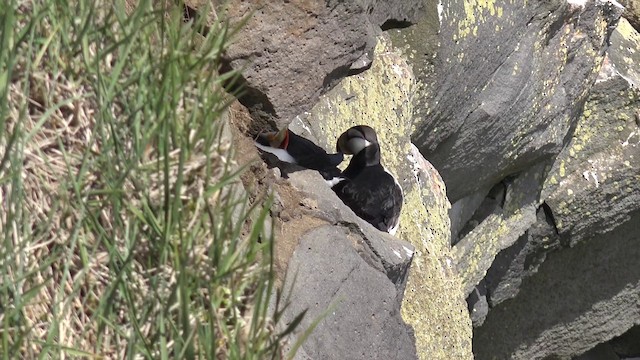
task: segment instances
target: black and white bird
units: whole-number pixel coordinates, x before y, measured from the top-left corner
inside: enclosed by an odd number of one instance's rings
[[[340,170],[336,166],[343,161],[344,157],[342,153],[329,154],[323,149],[310,140],[296,134],[286,127],[278,131],[260,133],[256,139],[255,144],[260,150],[270,153],[276,156],[280,161],[319,171],[325,179],[334,177],[340,174]]]
[[[399,225],[399,217],[403,202],[403,195],[401,187],[393,175],[386,170],[381,164],[380,148],[376,133],[370,126],[360,125],[349,129],[340,136],[337,142],[337,151],[346,154],[352,154],[353,156],[347,168],[343,171],[341,176],[335,179],[332,188],[343,202],[352,209],[354,213],[380,230],[394,235]]]

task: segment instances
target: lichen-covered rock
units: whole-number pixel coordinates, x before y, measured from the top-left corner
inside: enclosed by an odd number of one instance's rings
[[[295,355],[297,359],[413,359],[417,358],[412,329],[402,319],[400,308],[415,248],[410,244],[378,230],[354,214],[336,195],[316,171],[302,169],[289,173],[287,179],[275,178],[276,169],[268,170],[262,162],[255,162],[243,176],[243,183],[253,198],[268,193],[273,193],[274,202],[269,212],[274,221],[273,230],[275,235],[274,262],[277,284],[283,293],[279,309],[286,305],[286,309],[278,323],[278,331],[282,331],[300,314],[306,310],[303,320],[288,339],[289,351],[298,338],[318,320],[318,325]],[[257,157],[257,152],[251,140],[241,135],[234,140],[238,161],[245,163]],[[250,121],[246,109],[233,107],[230,122],[240,128],[245,121]],[[276,310],[274,297],[272,301],[272,311]]]
[[[517,297],[504,302],[490,311],[483,325],[474,330],[474,355],[477,360],[500,359],[528,360],[550,358],[569,358],[583,353],[597,344],[622,334],[640,321],[640,268],[636,265],[640,254],[640,212],[636,211],[627,222],[613,231],[590,240],[578,243],[575,247],[556,252],[540,266],[536,275],[524,280]]]
[[[640,35],[639,30],[634,29],[626,19],[621,19],[611,36],[610,46],[607,52],[607,61],[603,65],[604,71],[601,71],[602,76],[597,79],[600,81],[617,74],[626,79],[630,84],[636,88],[640,86],[640,68],[638,65],[640,62]],[[640,1],[638,5],[640,8]]]
[[[640,84],[640,75],[638,68],[640,61],[640,35],[623,19],[611,37],[612,44],[607,54],[608,62],[604,64],[599,81],[592,88],[574,134],[568,146],[558,158],[547,181],[543,195],[552,212],[558,232],[570,245],[599,233],[606,233],[629,219],[629,214],[640,207],[640,112],[640,92],[634,84]]]
[[[640,0],[623,0],[619,2],[625,6],[624,16],[635,29],[640,32]]]
[[[321,99],[303,121],[305,127],[317,138],[319,143],[328,148],[334,148],[337,136],[353,125],[362,124],[370,125],[377,131],[382,151],[382,162],[398,179],[404,191],[404,204],[400,219],[398,237],[412,243],[416,250],[408,280],[402,307],[402,318],[414,328],[418,356],[422,359],[468,359],[472,357],[470,349],[471,327],[460,286],[454,270],[450,252],[450,233],[447,213],[449,205],[442,182],[436,170],[411,145],[409,138],[412,128],[413,100],[415,81],[410,67],[399,51],[393,48],[386,37],[380,37],[371,68],[365,72],[347,78]]]
[[[495,307],[503,301],[515,297],[518,293],[523,279],[536,273],[539,267],[546,259],[547,254],[562,247],[559,237],[547,206],[543,205],[537,210],[537,221],[511,246],[500,252],[495,259],[485,278],[485,284],[487,292],[487,301],[491,307]]]
[[[569,144],[558,157],[545,183],[542,197],[545,202],[538,210],[538,221],[513,246],[498,254],[486,278],[489,305],[496,306],[501,302],[516,295],[523,278],[534,274],[549,252],[573,245],[596,234],[610,231],[628,219],[630,213],[639,208],[640,187],[638,183],[640,147],[640,128],[636,122],[640,106],[638,90],[631,87],[638,82],[637,65],[632,67],[633,61],[638,61],[636,52],[640,50],[638,35],[623,18],[611,36],[611,43],[596,84],[591,90],[574,134]]]
[[[499,205],[468,234],[454,246],[456,265],[460,274],[465,294],[468,295],[473,289],[485,276],[496,256],[500,251],[509,247],[519,239],[536,220],[536,210],[539,202],[538,195],[542,186],[542,180],[545,166],[541,163],[527,170],[511,181],[506,186],[506,192],[504,196],[504,204]]]
[[[247,20],[224,54],[229,66],[235,69],[243,69],[241,82],[246,85],[244,94],[239,100],[252,111],[252,116],[264,126],[264,122],[275,123],[279,128],[287,125],[298,115],[310,109],[321,94],[332,88],[339,80],[353,72],[367,68],[370,64],[376,37],[386,20],[414,21],[423,5],[421,0],[385,1],[374,0],[358,1],[253,1],[231,0],[215,6],[217,13],[223,15],[234,27]],[[189,7],[196,10],[205,8],[206,0],[191,0],[186,2]],[[211,22],[216,17],[210,14]]]
[[[629,219],[629,213],[640,207],[640,129],[636,121],[636,113],[640,107],[640,91],[629,87],[629,83],[620,77],[616,78],[596,84],[593,88],[585,107],[585,112],[567,149],[557,160],[545,189],[546,201],[552,212],[556,227],[560,235],[572,245],[595,234],[608,232]]]
[[[632,85],[638,82],[636,70],[627,59],[640,50],[636,32],[622,19],[611,37],[611,44],[595,85],[591,88],[575,131],[569,143],[557,158],[545,181],[537,221],[514,245],[499,254],[486,276],[487,298],[491,309],[483,325],[475,331],[474,352],[478,359],[506,358],[525,359],[553,356],[567,357],[581,354],[595,345],[622,333],[640,319],[637,309],[640,289],[640,273],[630,270],[631,259],[638,256],[640,236],[638,225],[640,218],[640,128],[639,124],[640,92]],[[508,334],[528,334],[515,337]],[[598,275],[599,271],[612,275]],[[595,354],[603,349],[594,349]]]
[[[541,2],[536,1],[492,2],[454,0],[442,3],[441,43],[436,60],[434,75],[421,96],[427,98],[424,108],[418,109],[420,119],[413,137],[415,144],[439,171],[447,185],[448,198],[454,202],[479,190],[490,188],[504,179],[540,162],[553,159],[564,146],[566,137],[576,120],[587,92],[595,77],[609,38],[610,26],[617,20],[622,10],[608,3],[587,2],[584,7],[572,5],[560,0]]]

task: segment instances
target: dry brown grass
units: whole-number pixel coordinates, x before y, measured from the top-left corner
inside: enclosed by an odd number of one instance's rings
[[[63,358],[72,355],[94,358],[257,358],[279,356],[278,341],[266,313],[270,286],[271,235],[262,231],[266,215],[259,202],[250,206],[238,181],[230,137],[221,118],[230,100],[219,85],[225,80],[213,75],[227,36],[222,26],[205,40],[180,21],[171,21],[181,10],[155,9],[146,1],[128,17],[122,3],[78,1],[71,7],[60,1],[15,1],[2,19],[14,22],[0,36],[12,45],[1,50],[0,67],[10,75],[4,83],[8,101],[0,110],[3,128],[0,138],[0,275],[0,353],[6,358]]]

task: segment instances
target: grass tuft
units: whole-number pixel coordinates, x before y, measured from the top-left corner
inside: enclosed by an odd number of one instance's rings
[[[281,357],[280,340],[266,310],[273,288],[271,265],[273,240],[268,228],[270,199],[250,204],[238,180],[244,164],[236,164],[225,119],[227,107],[233,99],[221,86],[239,75],[233,72],[219,75],[220,57],[237,30],[220,21],[208,26],[206,38],[196,31],[204,25],[183,21],[183,8],[175,3],[141,0],[134,8],[124,1],[10,0],[0,10],[0,262],[0,353],[3,358],[145,358],[156,359],[181,358],[256,359]]]

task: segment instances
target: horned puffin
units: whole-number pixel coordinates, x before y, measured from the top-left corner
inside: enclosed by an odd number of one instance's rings
[[[393,175],[386,170],[381,164],[380,148],[375,130],[365,125],[359,125],[350,128],[341,135],[337,142],[337,151],[346,154],[352,154],[353,156],[348,166],[336,180],[332,188],[339,198],[360,217],[380,230],[394,235],[398,227],[400,213],[403,202],[403,195],[401,187]]]
[[[255,145],[261,150],[275,155],[280,161],[297,165],[302,167],[319,171],[325,179],[332,178],[340,174],[340,170],[336,166],[343,161],[344,157],[342,153],[329,154],[323,149],[310,140],[296,134],[286,127],[278,131],[261,133],[256,137]]]

